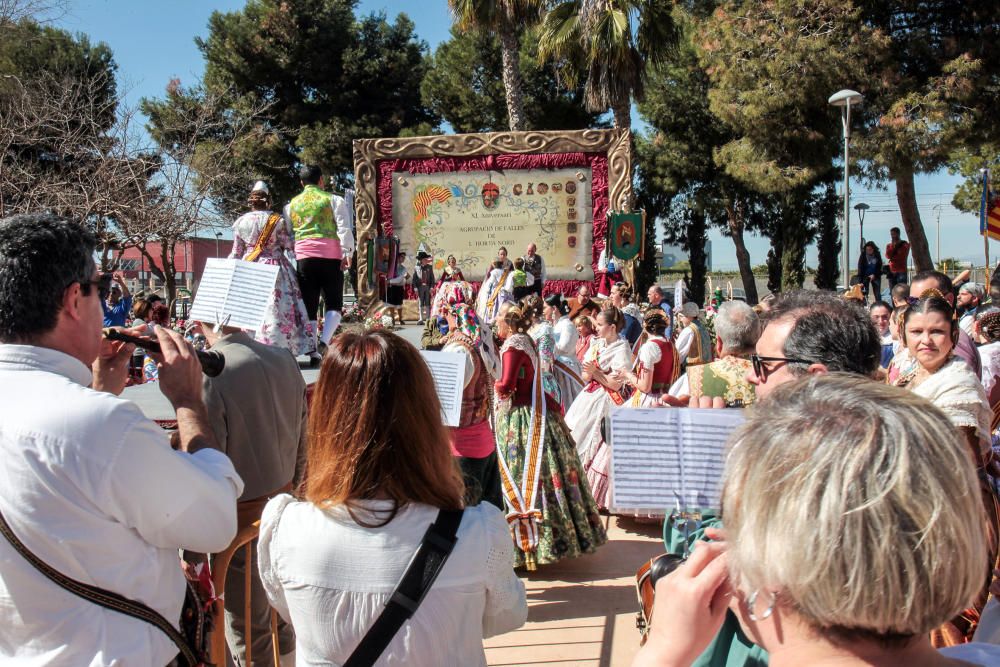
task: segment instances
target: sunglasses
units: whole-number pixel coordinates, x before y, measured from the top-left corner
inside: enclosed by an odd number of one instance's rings
[[[751,354],[750,358],[753,370],[756,376],[763,381],[766,380],[768,373],[777,369],[768,369],[764,363],[798,363],[809,364],[814,362],[802,359],[793,358],[762,356],[755,354]]]
[[[99,298],[103,301],[107,300],[110,294],[113,277],[111,273],[104,273],[97,280],[85,281],[75,281],[80,285],[84,295],[89,295],[91,286],[95,286],[98,291]]]

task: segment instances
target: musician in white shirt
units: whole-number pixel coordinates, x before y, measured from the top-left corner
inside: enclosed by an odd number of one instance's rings
[[[78,224],[49,215],[23,215],[0,220],[0,425],[0,509],[15,535],[39,558],[63,575],[116,593],[149,606],[171,621],[179,619],[186,587],[178,558],[178,548],[210,553],[225,548],[236,534],[236,500],[244,486],[227,457],[215,449],[201,396],[201,371],[193,349],[180,335],[160,328],[159,387],[177,411],[180,452],[172,450],[166,433],[144,416],[135,404],[117,397],[124,387],[132,345],[112,344],[102,339],[101,293],[108,287],[93,264],[94,237]],[[0,541],[0,663],[55,666],[107,665],[136,666],[165,665],[179,652],[169,637],[150,624],[88,602],[45,578],[4,539]],[[188,455],[187,448],[210,447]]]

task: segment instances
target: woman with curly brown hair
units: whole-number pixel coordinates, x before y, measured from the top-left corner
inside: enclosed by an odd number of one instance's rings
[[[500,459],[502,488],[509,509],[508,517],[517,550],[517,564],[532,570],[539,564],[546,564],[592,552],[606,541],[607,537],[569,432],[561,417],[558,403],[543,390],[541,375],[541,365],[535,344],[527,332],[531,320],[516,305],[503,312],[498,321],[497,333],[504,343],[501,349],[502,373],[494,387],[497,399],[496,433]]]

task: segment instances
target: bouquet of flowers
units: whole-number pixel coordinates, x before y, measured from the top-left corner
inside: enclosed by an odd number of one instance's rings
[[[363,325],[366,330],[372,330],[377,331],[382,330],[387,331],[391,331],[395,330],[394,321],[391,315],[384,314],[382,315],[374,315],[363,320]]]
[[[362,323],[366,321],[366,310],[357,302],[350,307],[344,310],[342,314],[342,323]]]

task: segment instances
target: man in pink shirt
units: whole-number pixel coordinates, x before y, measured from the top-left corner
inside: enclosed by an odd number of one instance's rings
[[[323,331],[317,353],[311,355],[313,365],[318,365],[324,351],[340,322],[343,303],[343,269],[350,267],[350,260],[355,245],[348,208],[343,197],[323,191],[324,181],[321,169],[314,165],[304,165],[298,173],[304,190],[286,206],[285,213],[294,231],[298,281],[314,335],[318,332],[318,316],[319,298],[322,293],[326,312]]]

